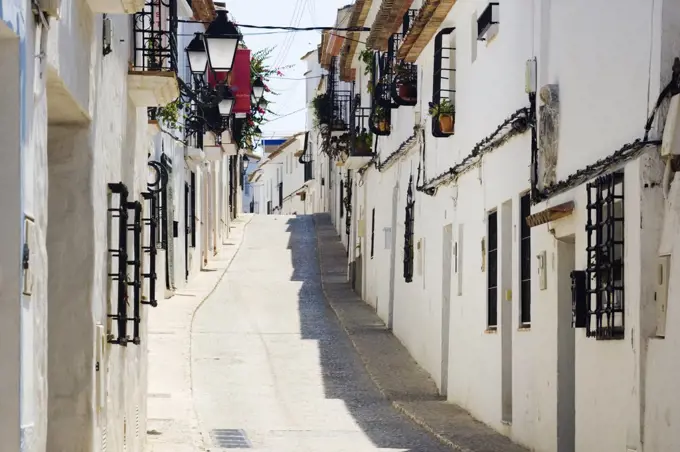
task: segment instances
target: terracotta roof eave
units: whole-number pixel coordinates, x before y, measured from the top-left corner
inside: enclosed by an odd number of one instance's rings
[[[407,35],[398,52],[398,58],[404,59],[407,62],[412,63],[417,60],[425,46],[430,42],[456,2],[456,0],[426,0],[421,9],[410,31]]]
[[[352,65],[357,48],[360,36],[360,32],[348,32],[349,50],[343,53],[340,63],[341,72],[340,76],[342,81],[353,81],[355,77],[355,71],[352,71]],[[365,23],[372,4],[373,0],[356,0],[348,26],[351,27],[363,27]]]
[[[413,3],[413,0],[382,0],[381,6],[373,23],[371,29],[367,42],[367,47],[377,50],[383,51],[387,50],[387,42],[389,37],[396,32],[401,25],[403,16]]]
[[[211,22],[216,16],[216,12],[213,0],[193,0],[191,4],[195,19],[204,22]],[[205,24],[206,29],[208,24]]]

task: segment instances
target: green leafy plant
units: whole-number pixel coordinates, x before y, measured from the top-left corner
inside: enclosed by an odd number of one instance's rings
[[[369,49],[365,49],[360,52],[359,56],[359,60],[364,64],[364,75],[368,76],[367,87],[368,92],[371,93],[373,92],[373,86],[372,82],[373,78],[375,63],[375,52]]]
[[[362,153],[366,153],[371,151],[373,141],[371,133],[365,129],[359,132],[358,129],[354,138],[354,147],[358,152]]]
[[[316,96],[312,101],[312,105],[314,112],[314,124],[317,128],[320,125],[328,123],[330,118],[330,100],[329,96],[325,93],[321,93]]]
[[[438,103],[429,102],[429,115],[433,117],[437,117],[445,115],[455,115],[455,108],[448,98],[444,98]]]
[[[182,126],[179,122],[180,118],[180,114],[185,107],[185,105],[179,97],[177,99],[162,107],[157,107],[155,111],[155,119],[171,129],[177,129],[181,130]]]
[[[372,120],[374,125],[382,132],[388,131],[390,127],[388,122],[386,113],[385,109],[381,106],[377,106],[374,110],[372,116]]]

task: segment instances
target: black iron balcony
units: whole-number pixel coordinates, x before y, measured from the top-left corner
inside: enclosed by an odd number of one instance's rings
[[[144,9],[131,17],[133,30],[129,71],[129,87],[131,98],[136,105],[150,107],[167,105],[179,96],[179,89],[176,77],[178,56],[177,51],[177,7],[176,0],[146,0]]]
[[[361,106],[361,97],[357,94],[352,102],[350,136],[351,141],[350,152],[350,157],[354,156],[361,157],[371,157],[373,154],[373,139],[369,124],[370,122],[371,108]]]
[[[398,106],[414,106],[417,102],[417,68],[414,64],[396,60],[397,56],[398,50],[403,40],[404,34],[396,33],[390,37],[388,44],[388,55],[387,60],[390,66],[390,93],[394,103]]]
[[[331,132],[348,132],[351,118],[351,107],[352,95],[349,90],[340,90],[338,91],[332,91],[331,96],[331,105],[330,128]]]
[[[176,0],[147,0],[143,10],[133,15],[134,49],[131,70],[136,71],[177,71],[177,7]]]
[[[349,169],[358,169],[364,166],[370,162],[374,155],[373,150],[373,134],[371,130],[371,108],[361,106],[361,99],[360,95],[356,95],[352,101],[351,118],[350,124],[349,151],[348,157],[345,163],[345,167]]]

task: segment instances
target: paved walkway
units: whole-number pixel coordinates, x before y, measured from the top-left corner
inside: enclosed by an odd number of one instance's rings
[[[230,238],[217,257],[211,261],[206,270],[201,272],[182,290],[177,291],[173,297],[165,301],[149,315],[149,379],[147,413],[147,452],[193,452],[206,450],[194,408],[191,385],[191,367],[190,331],[194,313],[201,304],[215,289],[235,255],[241,243],[245,226],[252,216],[247,215],[234,221],[230,234]]]
[[[327,214],[315,215],[321,269],[324,291],[329,302],[362,359],[366,370],[382,394],[398,410],[438,438],[442,442],[456,450],[468,452],[526,452],[526,450],[484,424],[477,421],[463,409],[447,402],[440,396],[433,380],[413,359],[405,347],[386,328],[371,306],[363,302],[346,281],[347,268],[346,253]]]
[[[202,272],[191,284],[156,311],[150,321],[150,367],[148,452],[173,452],[237,450],[252,449],[275,452],[360,452],[377,451],[442,452],[454,449],[475,452],[517,452],[525,451],[471,417],[466,412],[441,400],[431,379],[387,330],[375,313],[352,292],[346,280],[345,253],[326,215],[316,216],[254,216],[244,231],[245,220],[240,220],[232,231],[231,246],[226,247],[209,272]]]
[[[323,296],[319,271],[314,223],[312,216],[255,216],[247,228],[243,244],[216,291],[197,311],[193,325],[192,352],[194,394],[200,425],[214,452],[228,446],[275,452],[350,452],[389,451],[443,452],[450,449],[394,409],[373,384],[351,343]]]

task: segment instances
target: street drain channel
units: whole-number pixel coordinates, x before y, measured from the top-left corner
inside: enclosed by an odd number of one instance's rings
[[[246,433],[241,429],[215,429],[211,431],[212,439],[217,448],[250,448],[253,446],[248,439]]]

